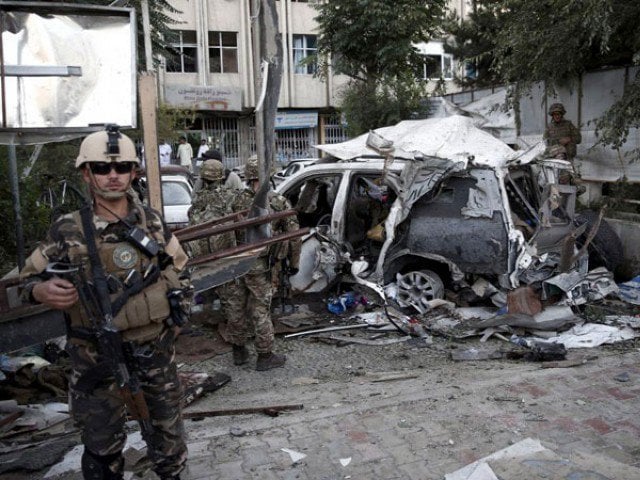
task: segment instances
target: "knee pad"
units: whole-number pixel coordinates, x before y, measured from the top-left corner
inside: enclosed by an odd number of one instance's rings
[[[97,455],[85,448],[82,456],[81,463],[82,472],[85,480],[123,480],[124,460],[120,452],[114,454],[103,456]]]

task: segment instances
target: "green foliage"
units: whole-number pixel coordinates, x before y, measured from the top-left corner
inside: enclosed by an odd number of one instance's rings
[[[316,6],[319,13],[316,19],[318,23],[318,63],[323,70],[330,58],[335,70],[354,79],[366,82],[378,79],[385,76],[395,76],[400,72],[404,72],[417,62],[417,52],[412,44],[429,40],[437,31],[444,16],[446,0],[432,0],[424,2],[416,2],[412,0],[329,0],[325,2],[319,2]]]
[[[37,242],[45,238],[51,218],[52,210],[37,201],[50,186],[54,188],[61,180],[65,179],[80,186],[80,179],[74,167],[74,162],[78,149],[78,141],[65,143],[45,145],[42,150],[29,175],[20,179],[18,185],[20,201],[20,210],[22,221],[26,256],[36,246]],[[4,225],[16,225],[9,174],[8,147],[4,146],[0,148],[0,221]],[[5,274],[17,265],[17,245],[15,228],[4,228],[0,232],[0,274]],[[23,172],[35,147],[20,147],[16,148],[18,172]]]
[[[640,71],[636,76],[632,84],[627,87],[622,97],[596,121],[596,132],[602,144],[611,146],[618,150],[627,140],[630,128],[636,128],[640,127]],[[640,158],[640,151],[636,150],[627,153],[633,157],[631,160],[636,161]]]
[[[467,19],[463,21],[454,13],[450,14],[445,21],[444,29],[451,37],[445,43],[444,48],[447,53],[451,53],[456,60],[465,64],[465,71],[462,76],[455,79],[458,84],[466,87],[477,88],[493,85],[501,82],[491,68],[494,56],[494,51],[496,47],[496,36],[501,27],[502,5],[504,0],[479,0],[472,2],[472,10]]]
[[[523,94],[536,82],[544,81],[550,95],[559,86],[572,86],[585,72],[604,67],[640,64],[640,30],[636,27],[640,21],[640,3],[623,0],[504,0],[475,0],[476,12],[460,26],[448,24],[446,29],[456,37],[449,50],[456,54],[459,60],[475,62],[479,67],[478,86],[494,83],[516,84],[515,97]],[[625,141],[630,127],[637,126],[640,116],[640,83],[637,79],[628,85],[622,97],[597,123],[601,144],[618,147]]]
[[[317,3],[318,43],[318,55],[312,60],[318,63],[320,76],[326,75],[330,64],[335,72],[349,76],[352,80],[342,93],[341,109],[345,115],[351,136],[379,127],[389,125],[408,118],[424,110],[419,100],[425,96],[424,87],[417,82],[413,66],[422,63],[423,59],[413,45],[420,42],[427,42],[437,33],[444,17],[446,0],[419,2],[411,0],[330,0]]]
[[[347,120],[347,131],[350,136],[356,136],[380,127],[396,124],[400,121],[412,118],[424,118],[428,112],[427,107],[423,101],[425,94],[423,87],[415,82],[412,77],[404,81],[396,79],[388,79],[377,84],[361,82],[352,82],[348,88],[343,91],[341,109]]]

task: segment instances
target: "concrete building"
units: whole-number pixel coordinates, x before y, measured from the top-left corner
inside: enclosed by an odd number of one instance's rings
[[[172,0],[172,5],[181,12],[176,18],[180,23],[175,26],[181,37],[175,46],[180,53],[180,58],[165,59],[159,73],[160,101],[169,107],[190,108],[198,111],[198,117],[189,135],[191,144],[198,145],[203,137],[208,138],[212,146],[223,152],[227,166],[232,167],[243,163],[255,151],[253,118],[252,114],[256,97],[253,81],[255,77],[251,36],[251,0]],[[318,154],[312,146],[321,143],[332,143],[346,140],[345,131],[338,111],[340,90],[348,81],[348,77],[329,72],[326,82],[314,76],[316,65],[300,63],[303,59],[315,53],[317,40],[314,3],[306,0],[279,0],[277,5],[283,44],[283,74],[276,125],[277,162],[283,165],[292,159],[314,157]],[[452,85],[455,64],[452,57],[443,51],[442,42],[431,42],[417,47],[425,56],[425,63],[419,76],[425,81],[442,77]],[[464,13],[468,0],[451,1],[452,8]]]

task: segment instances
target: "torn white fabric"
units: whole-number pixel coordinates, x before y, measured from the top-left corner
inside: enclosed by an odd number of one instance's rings
[[[506,161],[515,158],[516,154],[506,143],[474,125],[473,119],[459,115],[454,115],[449,117],[402,121],[396,125],[377,129],[375,133],[393,142],[395,156],[399,157],[410,158],[417,154],[448,159],[466,161],[472,156],[475,164],[493,166],[498,167],[504,165]],[[364,134],[351,140],[337,144],[323,144],[315,147],[335,157],[345,160],[377,153],[372,149],[366,146],[366,142],[368,134]]]
[[[640,336],[640,332],[636,332],[632,328],[626,327],[622,328],[606,325],[590,323],[586,323],[581,325],[577,325],[565,332],[557,336],[547,339],[547,341],[564,344],[567,349],[576,348],[591,348],[606,344],[614,343],[634,338]]]

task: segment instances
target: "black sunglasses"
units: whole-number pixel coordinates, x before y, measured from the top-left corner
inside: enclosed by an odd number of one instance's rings
[[[134,162],[89,162],[89,167],[92,173],[96,175],[108,175],[114,168],[117,174],[125,174],[129,173],[133,170],[134,166]]]

